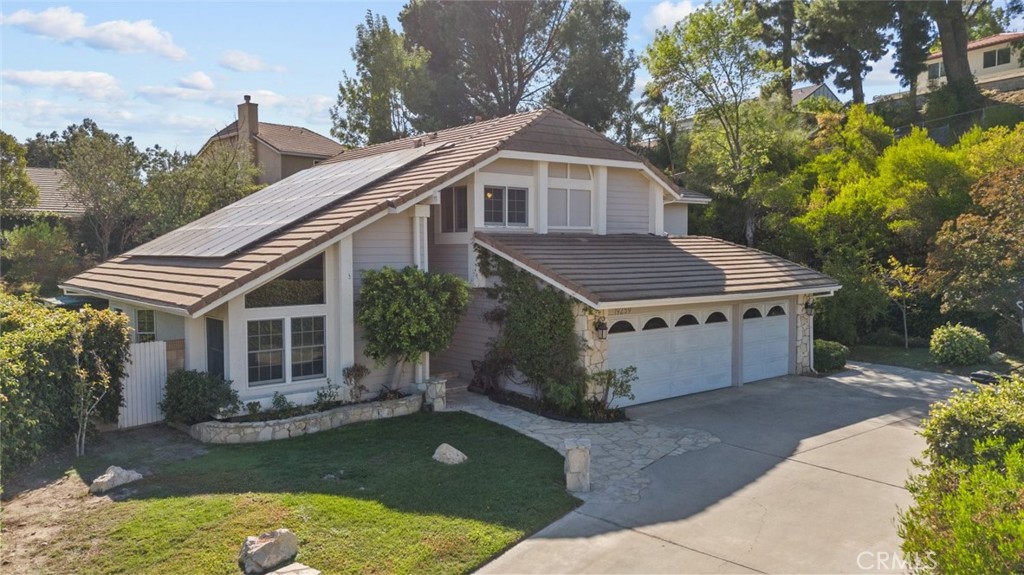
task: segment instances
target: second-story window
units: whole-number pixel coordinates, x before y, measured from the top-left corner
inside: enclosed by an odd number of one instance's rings
[[[466,186],[455,186],[441,190],[441,231],[445,233],[466,232],[468,227],[468,214],[467,191]]]
[[[591,228],[591,190],[549,188],[548,193],[548,214],[549,226],[559,228]]]
[[[988,68],[1010,63],[1010,47],[1001,49],[983,52],[983,68]]]
[[[928,64],[928,80],[934,80],[940,78],[944,76],[944,67],[942,63]]]
[[[528,190],[524,188],[486,186],[484,192],[484,222],[488,225],[517,226],[527,226],[528,201]]]

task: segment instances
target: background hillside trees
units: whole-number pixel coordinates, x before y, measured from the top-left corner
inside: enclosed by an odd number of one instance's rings
[[[24,208],[34,206],[38,200],[38,191],[28,178],[25,168],[27,167],[26,150],[15,138],[6,132],[0,131],[0,190],[0,215],[18,211]]]

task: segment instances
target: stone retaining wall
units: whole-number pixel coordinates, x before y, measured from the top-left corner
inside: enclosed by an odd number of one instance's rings
[[[192,425],[189,430],[190,435],[197,440],[206,443],[253,443],[294,437],[335,428],[347,424],[412,414],[420,410],[425,399],[422,393],[399,399],[346,405],[326,411],[302,415],[285,419],[256,422],[235,422],[211,421]]]

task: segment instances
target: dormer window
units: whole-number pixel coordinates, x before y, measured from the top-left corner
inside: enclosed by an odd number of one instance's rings
[[[503,226],[526,226],[528,222],[527,216],[528,210],[528,190],[524,188],[489,186],[484,188],[484,221],[486,225]]]

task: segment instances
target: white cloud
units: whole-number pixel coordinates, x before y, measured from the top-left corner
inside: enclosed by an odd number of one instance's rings
[[[676,2],[665,0],[651,8],[644,18],[644,24],[648,33],[653,37],[656,31],[663,28],[670,28],[677,22],[683,19],[695,10],[692,0],[683,0]]]
[[[124,20],[112,20],[92,26],[86,25],[86,14],[74,11],[69,7],[57,7],[38,12],[23,9],[9,15],[0,16],[0,25],[10,25],[38,35],[69,43],[79,41],[98,50],[109,50],[121,53],[153,53],[169,59],[179,61],[188,58],[185,50],[174,44],[171,34],[156,27],[151,20],[142,20],[131,22]]]
[[[177,86],[141,86],[137,89],[137,93],[144,98],[154,103],[163,103],[169,101],[206,101],[211,97],[208,91]]]
[[[220,65],[229,69],[241,72],[260,72],[264,71],[283,72],[287,70],[282,66],[269,66],[260,56],[240,50],[228,50],[223,53],[219,61]]]
[[[4,70],[1,75],[5,81],[19,86],[42,87],[73,92],[94,100],[111,100],[121,96],[122,92],[118,82],[113,76],[104,72],[86,71],[78,71]]]
[[[68,104],[42,99],[23,99],[17,101],[5,100],[0,102],[0,106],[6,121],[20,124],[28,129],[46,131],[58,130],[73,123],[81,123],[84,118],[92,118],[104,129],[121,130],[136,117],[132,112],[119,107],[109,106],[97,107],[93,105]]]
[[[214,82],[208,75],[201,71],[197,71],[192,74],[181,78],[178,81],[178,86],[183,88],[208,91],[214,89]]]

